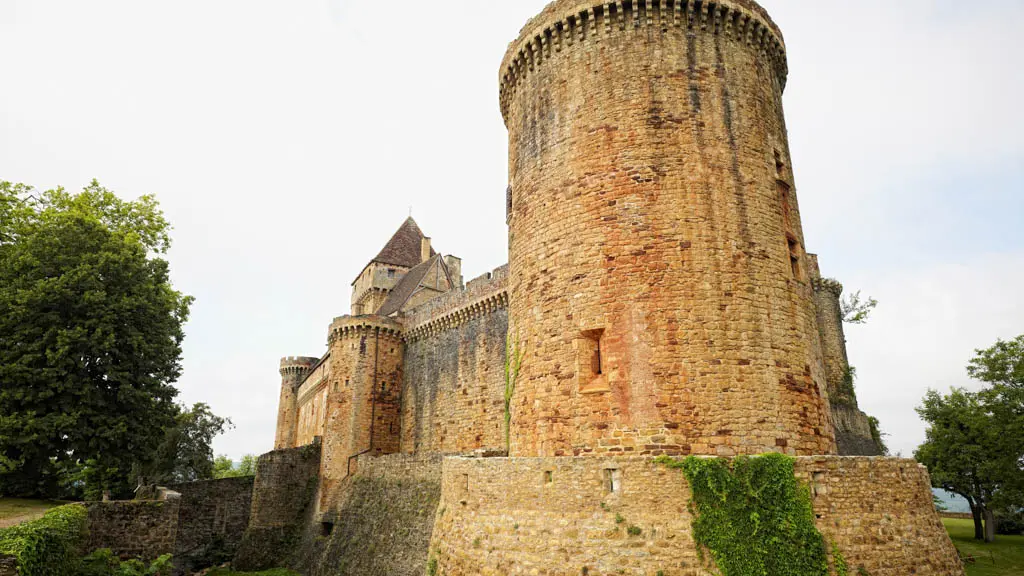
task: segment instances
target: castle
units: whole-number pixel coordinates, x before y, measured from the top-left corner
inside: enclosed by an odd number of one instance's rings
[[[782,33],[754,0],[555,0],[525,26],[500,65],[500,109],[509,132],[509,185],[506,196],[510,263],[464,283],[459,257],[439,254],[411,217],[352,282],[351,314],[332,321],[325,355],[284,358],[275,450],[260,459],[249,527],[237,558],[251,568],[282,563],[316,574],[444,574],[707,574],[693,541],[685,479],[651,463],[653,455],[739,456],[778,452],[797,457],[797,476],[811,487],[818,528],[851,562],[874,575],[963,574],[958,558],[933,509],[927,472],[913,461],[880,457],[867,417],[857,408],[840,315],[841,284],[820,275],[817,257],[806,250],[782,104],[788,70]],[[647,528],[639,538],[627,538],[613,528],[616,515]]]

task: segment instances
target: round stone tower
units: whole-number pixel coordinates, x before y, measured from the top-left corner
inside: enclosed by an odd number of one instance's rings
[[[782,106],[787,67],[782,35],[765,11],[752,0],[556,0],[528,24],[509,49],[501,67],[501,110],[509,131],[510,336],[525,352],[512,408],[511,451],[512,456],[611,454],[750,454],[777,451],[798,455],[835,453],[813,301]]]
[[[337,487],[358,470],[356,458],[363,454],[380,455],[396,453],[400,450],[399,423],[403,349],[402,328],[398,322],[385,317],[370,315],[357,317],[347,316],[335,319],[328,332],[332,381],[328,384],[321,468],[321,511],[333,511],[336,498],[340,495]]]
[[[282,449],[294,447],[296,440],[298,417],[298,401],[297,394],[299,388],[314,366],[319,362],[319,358],[307,357],[286,357],[281,359],[280,366],[280,372],[282,379],[279,407],[278,421],[276,430],[275,449]]]

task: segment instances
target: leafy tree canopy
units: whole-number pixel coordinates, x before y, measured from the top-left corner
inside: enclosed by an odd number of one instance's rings
[[[134,201],[124,201],[95,181],[75,195],[60,188],[39,193],[27,186],[0,181],[0,495],[53,496],[58,486],[58,473],[89,463],[89,483],[117,494],[130,493],[132,468],[152,457],[179,413],[173,401],[178,391],[172,386],[181,373],[181,344],[192,298],[172,289],[167,262],[160,257],[170,247],[169,227],[155,199],[146,195]]]
[[[247,476],[254,476],[256,472],[257,457],[253,455],[249,454],[243,456],[237,465],[225,455],[218,456],[215,461],[214,466],[214,478],[231,478]]]
[[[970,376],[980,381],[995,385],[1016,388],[1024,388],[1024,334],[1010,341],[998,340],[996,344],[990,348],[976,351],[976,356],[971,361],[967,369]]]
[[[145,467],[142,475],[146,482],[159,484],[188,482],[215,478],[215,464],[212,446],[213,439],[233,426],[230,420],[215,415],[205,403],[197,403],[191,408],[179,406],[174,425],[166,430],[164,440],[157,452],[155,460]]]
[[[1024,403],[1020,400],[1024,389],[1017,375],[1024,362],[1024,336],[1009,342],[1000,341],[991,348],[977,351],[968,368],[969,375],[994,386],[976,393],[956,388],[946,395],[930,390],[917,410],[928,425],[926,440],[914,454],[917,459],[929,467],[934,485],[963,496],[970,504],[975,516],[976,537],[991,541],[995,536],[994,519],[997,511],[1018,510],[1024,505]]]

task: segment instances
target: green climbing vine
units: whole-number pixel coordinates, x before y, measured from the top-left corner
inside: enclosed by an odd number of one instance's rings
[[[723,576],[829,576],[828,551],[823,537],[814,524],[815,519],[808,488],[797,481],[794,472],[794,458],[778,454],[754,457],[741,456],[732,460],[690,457],[683,460],[661,457],[656,462],[684,472],[691,487],[694,536],[700,553],[706,547]]]
[[[506,338],[506,348],[504,372],[505,379],[504,402],[504,432],[505,436],[506,452],[510,451],[510,434],[511,412],[511,404],[518,381],[523,355],[519,343],[518,338],[513,339],[510,329],[509,334]]]

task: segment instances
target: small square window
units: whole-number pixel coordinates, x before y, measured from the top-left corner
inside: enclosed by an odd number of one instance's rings
[[[605,488],[608,493],[617,493],[621,492],[621,470],[617,469],[604,469],[604,482]]]

